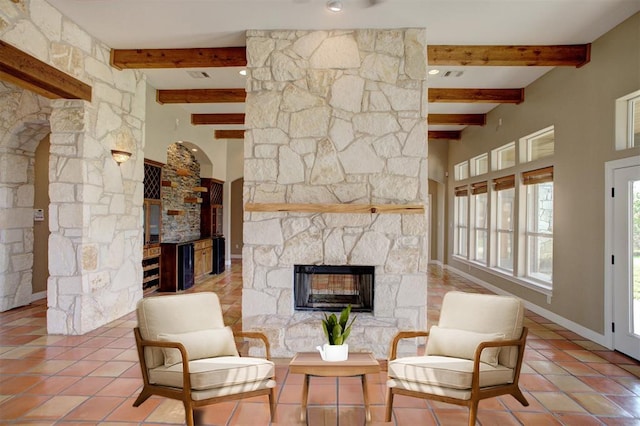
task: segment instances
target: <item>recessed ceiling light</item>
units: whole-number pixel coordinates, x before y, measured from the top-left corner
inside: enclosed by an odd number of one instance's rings
[[[239,73],[240,75],[245,76],[247,75],[247,70],[245,69],[243,69],[239,71]]]
[[[432,69],[428,71],[428,74],[431,75],[436,75],[440,73],[440,70],[436,69]]]
[[[339,12],[342,10],[343,6],[341,1],[339,0],[329,0],[326,5],[327,9],[333,12]]]

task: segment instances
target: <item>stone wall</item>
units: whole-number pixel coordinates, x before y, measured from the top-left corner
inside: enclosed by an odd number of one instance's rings
[[[163,168],[163,180],[171,182],[174,186],[167,186],[162,188],[162,232],[161,241],[165,242],[185,239],[200,238],[200,203],[185,203],[185,197],[201,197],[200,193],[192,191],[194,187],[200,186],[200,165],[188,148],[178,143],[174,143],[167,148],[167,163]],[[178,215],[167,215],[168,210],[175,210],[183,213]],[[178,174],[178,170],[184,170],[190,173],[185,176]]]
[[[142,252],[143,150],[146,82],[139,72],[114,70],[109,64],[110,49],[87,33],[43,0],[0,2],[0,36],[2,40],[92,86],[92,101],[68,100],[54,100],[36,116],[51,130],[49,206],[49,264],[47,325],[49,333],[83,334],[134,310],[136,303],[142,296]],[[18,130],[24,121],[23,117],[10,117],[11,104],[1,103],[0,118],[14,121],[0,127],[0,136],[3,146],[1,162],[17,161],[22,164],[28,163],[34,146],[25,149]],[[5,201],[1,219],[24,215],[16,227],[32,228],[33,193],[21,195],[12,189],[13,202]],[[0,254],[5,256],[0,265],[5,264],[7,251],[19,246],[20,242],[9,244],[6,238],[18,237],[16,230],[3,227]],[[133,153],[130,160],[119,167],[111,157],[110,149],[123,149]],[[11,292],[13,279],[7,268],[0,268],[0,292]],[[30,231],[21,231],[25,247],[29,246]],[[18,293],[26,292],[28,272]],[[28,263],[29,250],[25,250],[25,268]],[[26,174],[32,173],[32,168],[26,166]],[[25,92],[19,96],[31,96]],[[22,299],[19,304],[29,303]]]
[[[248,75],[246,109],[244,203],[411,204],[427,205],[426,50],[425,31],[421,29],[394,29],[389,30],[321,31],[248,31],[247,36]],[[371,350],[379,357],[386,357],[392,335],[400,328],[425,328],[426,322],[427,214],[245,213],[243,261],[243,324],[245,329],[263,329],[269,336],[274,356],[290,356],[297,351],[311,350],[324,341],[318,313],[293,312],[293,264],[372,265],[376,268],[374,313],[359,315],[349,340],[350,350]]]

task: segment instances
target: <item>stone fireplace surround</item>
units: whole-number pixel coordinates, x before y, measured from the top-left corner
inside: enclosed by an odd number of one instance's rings
[[[299,351],[307,351],[324,342],[319,313],[293,311],[293,264],[375,265],[374,313],[359,313],[348,342],[352,351],[371,351],[379,358],[386,358],[391,337],[400,329],[422,329],[426,327],[427,207],[426,46],[424,29],[392,29],[387,30],[319,31],[247,31],[248,78],[247,83],[244,188],[245,205],[416,205],[425,207],[415,212],[334,213],[329,207],[326,211],[302,211],[295,208],[256,211],[245,207],[243,263],[243,328],[267,332],[274,357],[288,357]]]

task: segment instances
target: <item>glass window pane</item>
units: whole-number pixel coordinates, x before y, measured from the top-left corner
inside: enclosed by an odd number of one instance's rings
[[[475,205],[475,228],[487,228],[487,193],[483,193],[485,194],[480,194],[474,195]]]
[[[479,156],[475,157],[471,159],[471,176],[477,176],[488,172],[488,154],[485,153]]]
[[[527,161],[533,161],[542,158],[550,156],[554,154],[554,144],[555,140],[554,131],[552,131],[541,134],[528,139],[527,142]]]
[[[535,233],[553,233],[553,182],[539,184],[527,185],[527,231]]]
[[[475,253],[474,260],[482,262],[486,262],[487,233],[487,230],[476,230],[475,235]]]
[[[499,232],[497,235],[497,267],[504,269],[511,271],[513,270],[513,234],[506,232]]]
[[[498,230],[506,230],[513,231],[514,198],[515,196],[515,189],[511,188],[512,189],[502,190],[497,192],[497,221],[496,225]]]
[[[495,165],[493,166],[494,170],[500,170],[515,166],[515,156],[516,154],[515,145],[513,142],[509,144],[495,150],[495,154],[493,158],[495,159]]]
[[[528,276],[548,282],[552,282],[553,252],[553,239],[547,237],[528,235]]]
[[[454,176],[455,180],[463,180],[468,178],[469,176],[469,168],[467,160],[454,166]]]

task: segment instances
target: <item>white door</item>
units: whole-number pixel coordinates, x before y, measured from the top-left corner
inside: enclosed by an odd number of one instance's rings
[[[613,212],[613,276],[614,294],[613,298],[614,318],[614,348],[640,361],[640,165],[621,168],[614,169],[613,174],[614,181]]]

